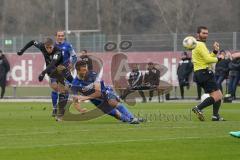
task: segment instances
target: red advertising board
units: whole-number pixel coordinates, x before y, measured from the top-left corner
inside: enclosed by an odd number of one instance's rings
[[[31,53],[25,54],[21,56],[17,56],[16,53],[10,53],[5,55],[9,61],[11,69],[8,75],[8,85],[25,86],[44,86],[48,85],[48,77],[46,76],[43,82],[38,82],[38,76],[41,72],[44,69],[45,65],[43,57],[40,53]],[[161,75],[161,80],[163,80],[173,84],[173,85],[177,85],[177,78],[176,74],[177,66],[178,60],[179,62],[180,53],[176,52],[131,52],[127,53],[119,53],[127,55],[127,63],[145,63],[152,62],[156,64],[165,66],[168,69],[164,75]],[[100,64],[102,62],[102,79],[107,83],[112,85],[111,74],[111,66],[114,66],[112,59],[116,53],[91,53],[92,58],[97,60],[98,58]],[[116,66],[116,72],[122,69],[123,66],[119,65],[121,66]],[[126,72],[130,71],[130,68],[125,66]]]

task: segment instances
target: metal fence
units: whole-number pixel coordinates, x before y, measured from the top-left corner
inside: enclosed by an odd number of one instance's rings
[[[183,38],[189,35],[195,35],[193,34],[155,34],[133,35],[107,35],[100,33],[74,33],[67,36],[68,41],[70,41],[74,47],[77,52],[84,49],[94,52],[103,52],[105,43],[110,41],[118,43],[123,40],[128,40],[132,41],[133,45],[128,51],[140,51],[138,52],[145,51],[183,51],[182,42]],[[229,50],[240,50],[240,32],[231,32],[227,33],[213,33],[209,34],[207,45],[211,48],[211,44],[216,41],[220,42],[222,49]],[[11,52],[15,52],[19,49],[25,44],[31,40],[37,40],[42,41],[46,37],[42,35],[36,36],[28,36],[22,35],[20,36],[4,36],[0,37],[0,42],[1,48],[5,53]],[[36,48],[33,47],[28,50],[28,52],[39,52]]]

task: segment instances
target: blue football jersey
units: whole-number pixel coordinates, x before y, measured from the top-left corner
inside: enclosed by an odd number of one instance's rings
[[[97,73],[93,71],[89,71],[86,76],[86,79],[83,80],[78,78],[79,77],[75,77],[72,83],[72,90],[75,95],[79,93],[85,96],[87,96],[95,92],[94,86],[94,82],[95,82],[97,77]]]
[[[87,76],[85,80],[82,80],[80,79],[76,76],[72,82],[72,86],[71,89],[74,95],[78,95],[79,93],[85,96],[91,95],[91,94],[95,92],[94,85],[94,83],[97,79],[97,73],[93,71],[89,71],[87,74]],[[90,101],[95,105],[97,106],[103,102],[103,100],[99,99],[91,99]]]
[[[72,84],[72,88],[71,88],[74,95],[78,95],[79,93],[85,96],[91,95],[91,94],[95,92],[94,83],[94,82],[99,81],[97,78],[97,73],[93,71],[89,71],[85,80],[82,80],[77,77],[73,80]],[[100,81],[101,88],[101,97],[95,99],[91,99],[90,101],[97,106],[103,102],[104,101],[111,99],[115,99],[119,100],[119,97],[118,97],[110,86],[106,86],[103,81]]]
[[[63,53],[63,62],[65,65],[69,65],[70,62],[74,64],[76,63],[77,59],[76,53],[73,48],[71,44],[65,41],[62,43],[55,43],[55,44],[58,48],[62,49]]]

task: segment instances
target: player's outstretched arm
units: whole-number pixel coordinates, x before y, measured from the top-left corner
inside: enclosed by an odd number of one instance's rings
[[[81,113],[87,112],[87,109],[86,108],[82,108],[80,105],[80,103],[79,103],[77,98],[73,97],[73,105],[75,109]]]
[[[240,52],[235,52],[237,53],[233,53],[231,56],[232,59],[239,58],[240,58]]]
[[[19,51],[16,53],[20,56],[23,55],[23,54],[26,50],[38,42],[34,40],[33,40],[29,42]]]
[[[60,59],[61,55],[60,57],[61,52],[58,52],[60,53],[56,53],[53,57],[53,60],[51,62],[46,68],[46,69],[42,71],[38,78],[40,82],[42,81],[46,73],[49,73],[54,67],[55,69],[55,67],[58,61],[59,63]]]

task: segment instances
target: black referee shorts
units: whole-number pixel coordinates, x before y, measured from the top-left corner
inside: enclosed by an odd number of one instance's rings
[[[214,74],[212,70],[204,69],[196,71],[194,73],[194,79],[196,83],[204,89],[205,93],[210,93],[218,90],[219,89],[216,83]]]

